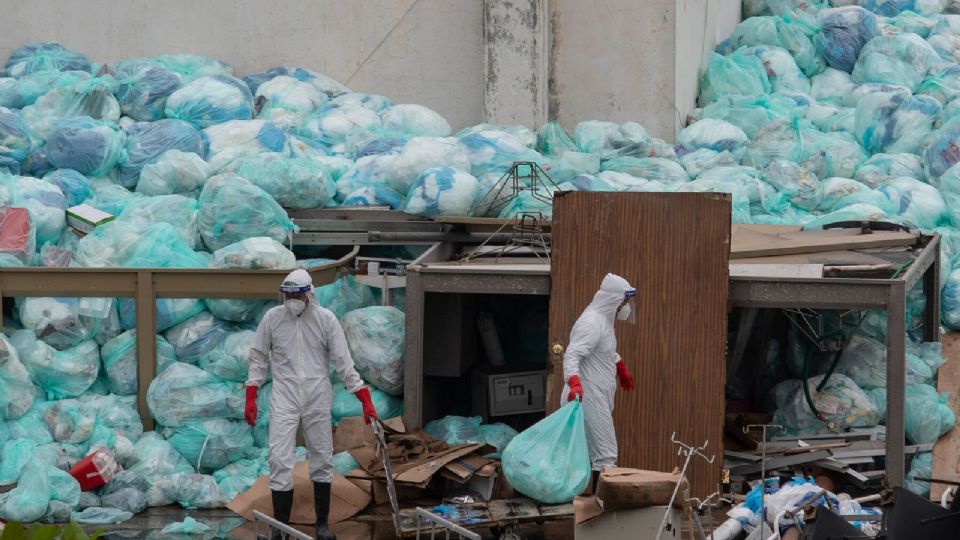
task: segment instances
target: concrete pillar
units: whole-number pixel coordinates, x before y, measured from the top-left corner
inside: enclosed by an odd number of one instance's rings
[[[547,59],[548,43],[547,0],[483,0],[484,81],[484,122],[503,124],[521,124],[536,129],[547,121],[547,88],[548,80]]]

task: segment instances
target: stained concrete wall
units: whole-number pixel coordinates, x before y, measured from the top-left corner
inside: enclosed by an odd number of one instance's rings
[[[101,62],[168,53],[198,53],[227,61],[240,76],[278,65],[301,66],[320,71],[359,91],[384,94],[397,102],[423,103],[444,115],[456,129],[484,121],[538,125],[546,118],[558,120],[570,130],[581,120],[638,121],[655,135],[671,141],[693,107],[700,65],[707,51],[728,34],[739,19],[739,0],[166,0],[4,0],[0,28],[0,60],[22,43],[54,39]]]

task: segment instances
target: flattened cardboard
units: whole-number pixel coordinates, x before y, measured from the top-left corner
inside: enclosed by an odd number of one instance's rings
[[[346,520],[363,510],[371,502],[371,496],[348,480],[334,472],[334,479],[331,492],[331,505],[329,519],[331,524]],[[303,524],[315,524],[315,515],[313,485],[309,478],[309,471],[307,461],[299,461],[294,468],[294,499],[290,518],[292,523]],[[236,497],[227,508],[252,521],[254,509],[272,517],[273,511],[268,476],[261,476],[250,489]]]
[[[597,500],[594,496],[578,496],[573,500],[575,519],[575,524],[585,523],[597,517],[603,513],[603,509]]]
[[[605,468],[600,474],[596,494],[604,511],[667,505],[680,478],[679,474],[626,468]],[[686,481],[685,477],[681,486],[681,491],[686,487]]]
[[[352,450],[367,445],[375,448],[375,437],[372,428],[364,422],[361,417],[348,417],[340,420],[334,432],[333,440],[335,453]],[[390,431],[401,433],[405,433],[406,429],[400,416],[398,417],[380,422]]]

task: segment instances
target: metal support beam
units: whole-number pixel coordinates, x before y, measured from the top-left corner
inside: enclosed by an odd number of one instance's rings
[[[931,342],[937,342],[941,341],[940,330],[941,308],[940,289],[941,277],[940,272],[941,258],[939,236],[936,238],[935,259],[923,274],[925,303],[923,318],[924,341]]]
[[[783,307],[806,308],[867,309],[882,309],[886,307],[889,297],[888,288],[892,282],[888,280],[870,279],[843,279],[839,278],[823,279],[747,278],[732,277],[730,285],[730,299],[733,306],[741,307],[779,308]]]
[[[422,290],[426,292],[476,294],[507,294],[530,295],[550,295],[550,275],[481,274],[455,273],[441,273],[419,272]]]
[[[904,411],[906,374],[905,369],[906,323],[906,296],[905,283],[901,281],[892,281],[889,286],[889,303],[887,309],[887,347],[886,351],[887,373],[886,447],[886,481],[889,488],[903,486],[905,471],[905,459],[904,455],[905,437]]]
[[[155,427],[147,405],[147,391],[150,383],[156,375],[156,358],[155,354],[156,334],[156,309],[152,273],[146,270],[137,272],[137,294],[135,298],[136,326],[136,351],[138,380],[137,401],[138,409],[145,430],[151,430]]]
[[[909,293],[925,273],[930,266],[939,261],[940,247],[939,236],[933,235],[929,240],[926,245],[904,274],[902,278],[905,284],[905,290]]]
[[[408,429],[420,428],[422,423],[423,363],[423,329],[425,296],[421,283],[421,274],[417,272],[408,272],[407,277],[407,284],[405,294],[406,309],[405,322],[404,390],[404,411],[403,416],[404,422]]]

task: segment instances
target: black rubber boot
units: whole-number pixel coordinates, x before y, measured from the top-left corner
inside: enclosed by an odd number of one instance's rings
[[[286,525],[289,525],[290,516],[293,500],[293,491],[271,491],[273,510],[273,518]],[[282,537],[280,530],[272,529],[270,537],[270,540],[280,540]]]
[[[336,535],[328,528],[328,516],[330,507],[331,483],[314,482],[315,511],[316,513],[316,540],[336,540]]]
[[[596,496],[598,484],[599,479],[600,471],[591,471],[591,486],[592,494]]]

